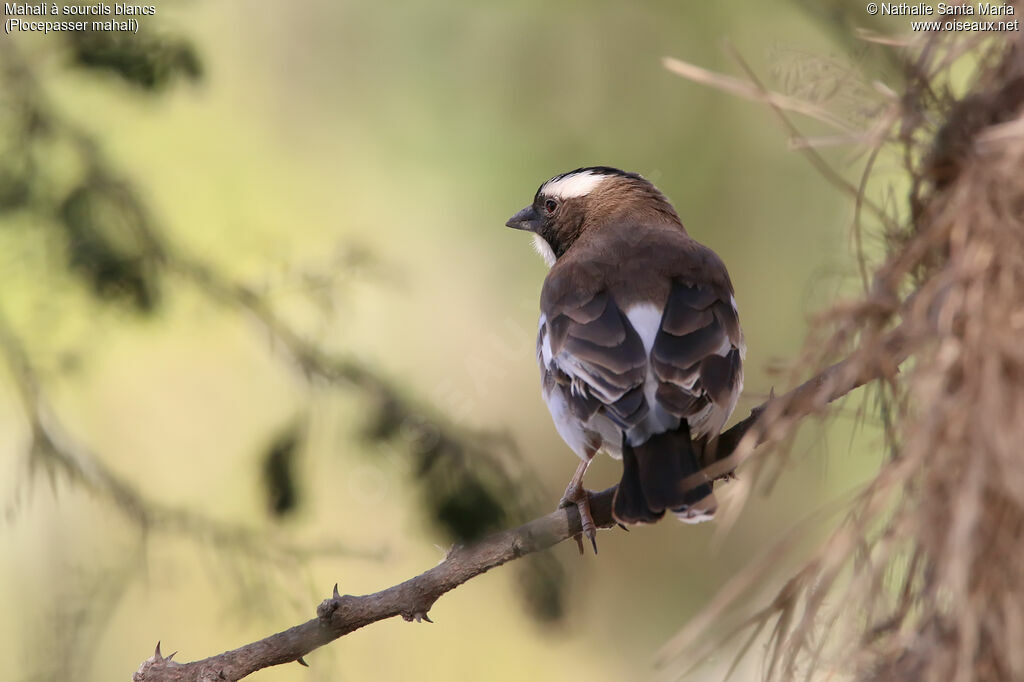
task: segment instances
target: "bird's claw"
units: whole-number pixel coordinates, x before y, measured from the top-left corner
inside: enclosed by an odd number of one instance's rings
[[[590,508],[590,492],[580,486],[570,486],[559,503],[559,508],[576,507],[580,516],[582,532],[574,536],[580,555],[586,554],[582,537],[586,536],[591,542],[595,555],[598,553],[596,541],[596,526]]]

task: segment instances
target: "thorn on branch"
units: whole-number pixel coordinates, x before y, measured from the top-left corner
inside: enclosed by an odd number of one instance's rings
[[[408,622],[414,622],[419,623],[424,622],[429,623],[433,623],[425,611],[420,611],[410,614],[403,614],[403,619]]]
[[[308,663],[308,662],[305,661],[304,657],[301,656],[296,659],[296,662],[305,667],[310,667]]]
[[[341,607],[341,596],[338,589],[338,585],[335,584],[332,597],[324,600],[317,608],[317,616],[322,621],[329,621],[333,615]]]
[[[142,663],[137,672],[133,674],[132,679],[137,681],[153,679],[154,674],[158,680],[162,673],[167,671],[172,668],[178,668],[183,665],[172,660],[178,651],[172,653],[166,657],[162,655],[161,646],[161,642],[158,641],[153,655]]]

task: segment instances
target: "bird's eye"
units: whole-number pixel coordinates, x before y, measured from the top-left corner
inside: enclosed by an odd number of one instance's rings
[[[558,206],[557,202],[549,198],[544,205],[545,211],[548,216],[553,215],[556,210]]]

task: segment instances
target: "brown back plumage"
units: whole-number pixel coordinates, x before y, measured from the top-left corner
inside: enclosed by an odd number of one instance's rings
[[[532,205],[538,217],[533,231],[549,245],[555,258],[542,290],[538,354],[545,397],[561,434],[582,458],[601,450],[623,458],[624,469],[613,511],[625,523],[652,522],[669,510],[686,519],[709,518],[715,508],[710,484],[691,490],[681,488],[682,479],[699,470],[699,460],[708,443],[716,437],[731,412],[742,385],[743,341],[727,269],[715,253],[689,237],[671,203],[650,183],[634,174],[602,168],[582,170],[554,178],[540,187]]]

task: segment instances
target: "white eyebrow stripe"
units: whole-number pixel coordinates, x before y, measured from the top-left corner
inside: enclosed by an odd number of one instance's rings
[[[609,176],[603,174],[595,173],[591,171],[585,171],[548,181],[541,189],[541,193],[545,195],[559,198],[563,200],[587,195]]]

